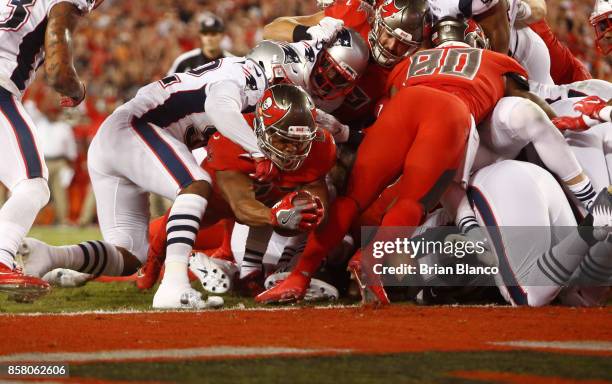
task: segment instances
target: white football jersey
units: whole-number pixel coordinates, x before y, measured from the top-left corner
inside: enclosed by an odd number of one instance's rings
[[[88,13],[94,5],[94,0],[11,0],[0,2],[0,86],[6,89],[18,97],[21,96],[31,81],[36,70],[42,63],[44,58],[44,42],[48,16],[52,7],[61,2],[68,2],[74,4],[81,12]]]
[[[236,141],[228,131],[238,135],[241,129],[248,129],[253,136],[253,143],[256,139],[241,114],[236,113],[241,121],[235,121],[235,113],[231,116],[224,112],[229,110],[247,112],[252,110],[268,85],[262,69],[252,60],[239,57],[230,57],[210,62],[185,73],[177,73],[145,86],[138,91],[135,97],[120,108],[129,110],[131,115],[168,131],[174,137],[184,142],[194,138],[187,136],[200,135],[210,128],[215,128],[234,141],[240,143],[240,139]],[[208,106],[215,105],[214,110],[206,110]]]
[[[499,0],[429,0],[429,6],[435,21],[447,16],[456,17],[462,16],[466,18],[470,18],[475,15],[483,13],[487,11],[497,4]]]

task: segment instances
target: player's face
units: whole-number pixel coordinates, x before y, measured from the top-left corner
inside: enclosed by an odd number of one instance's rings
[[[307,150],[311,142],[305,141],[290,140],[274,134],[271,138],[271,144],[279,151],[291,156],[304,154]]]
[[[223,33],[207,32],[208,33],[203,33],[200,35],[202,47],[205,49],[216,50],[220,48],[221,41],[223,38]]]
[[[608,54],[612,49],[612,18],[608,18],[600,21],[596,24],[597,32],[597,36],[602,36],[598,42],[600,48],[604,54]]]
[[[402,56],[406,54],[413,46],[406,44],[402,42],[397,38],[390,34],[387,30],[383,28],[378,40],[382,47],[392,54],[396,56]]]

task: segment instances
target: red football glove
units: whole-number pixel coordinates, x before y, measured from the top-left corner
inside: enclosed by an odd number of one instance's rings
[[[60,100],[60,103],[61,107],[68,108],[76,107],[77,106],[85,99],[86,91],[85,85],[82,82],[81,84],[83,88],[83,93],[81,98],[80,99],[76,99],[68,96],[62,96]]]
[[[273,226],[285,229],[293,230],[308,231],[313,229],[321,223],[324,213],[324,209],[321,200],[317,197],[306,191],[295,191],[284,196],[282,200],[276,203],[271,209],[272,221]]]
[[[264,182],[262,183],[270,182],[278,178],[280,171],[276,165],[269,159],[264,157],[254,158],[255,166],[255,172],[248,175],[259,182]]]
[[[552,120],[553,124],[560,130],[583,131],[589,129],[589,127],[584,120],[582,115],[575,117],[565,116],[557,117]]]
[[[606,102],[598,96],[589,96],[579,101],[574,104],[574,110],[575,110],[595,120],[602,121],[599,112],[606,106]]]

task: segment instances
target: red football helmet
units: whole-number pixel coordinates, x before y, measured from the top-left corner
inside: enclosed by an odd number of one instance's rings
[[[255,115],[255,131],[258,141],[258,145],[263,154],[282,170],[291,171],[298,169],[309,154],[313,140],[316,136],[317,127],[315,121],[316,111],[315,106],[308,94],[300,87],[288,84],[278,84],[267,88],[256,106]]]
[[[601,54],[608,55],[612,50],[612,6],[609,0],[597,0],[592,15],[591,13],[590,22],[595,29],[596,39],[596,44]]]

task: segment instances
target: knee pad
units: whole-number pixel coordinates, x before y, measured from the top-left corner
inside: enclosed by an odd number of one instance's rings
[[[30,201],[38,207],[38,210],[42,209],[50,200],[50,191],[46,180],[42,178],[36,178],[32,179],[27,179],[20,182],[11,190],[11,196],[22,196],[27,197],[29,201]]]
[[[412,200],[413,199],[400,198],[388,211],[383,218],[382,222],[382,226],[418,226],[422,221],[424,214],[424,209],[422,205],[416,201]]]

